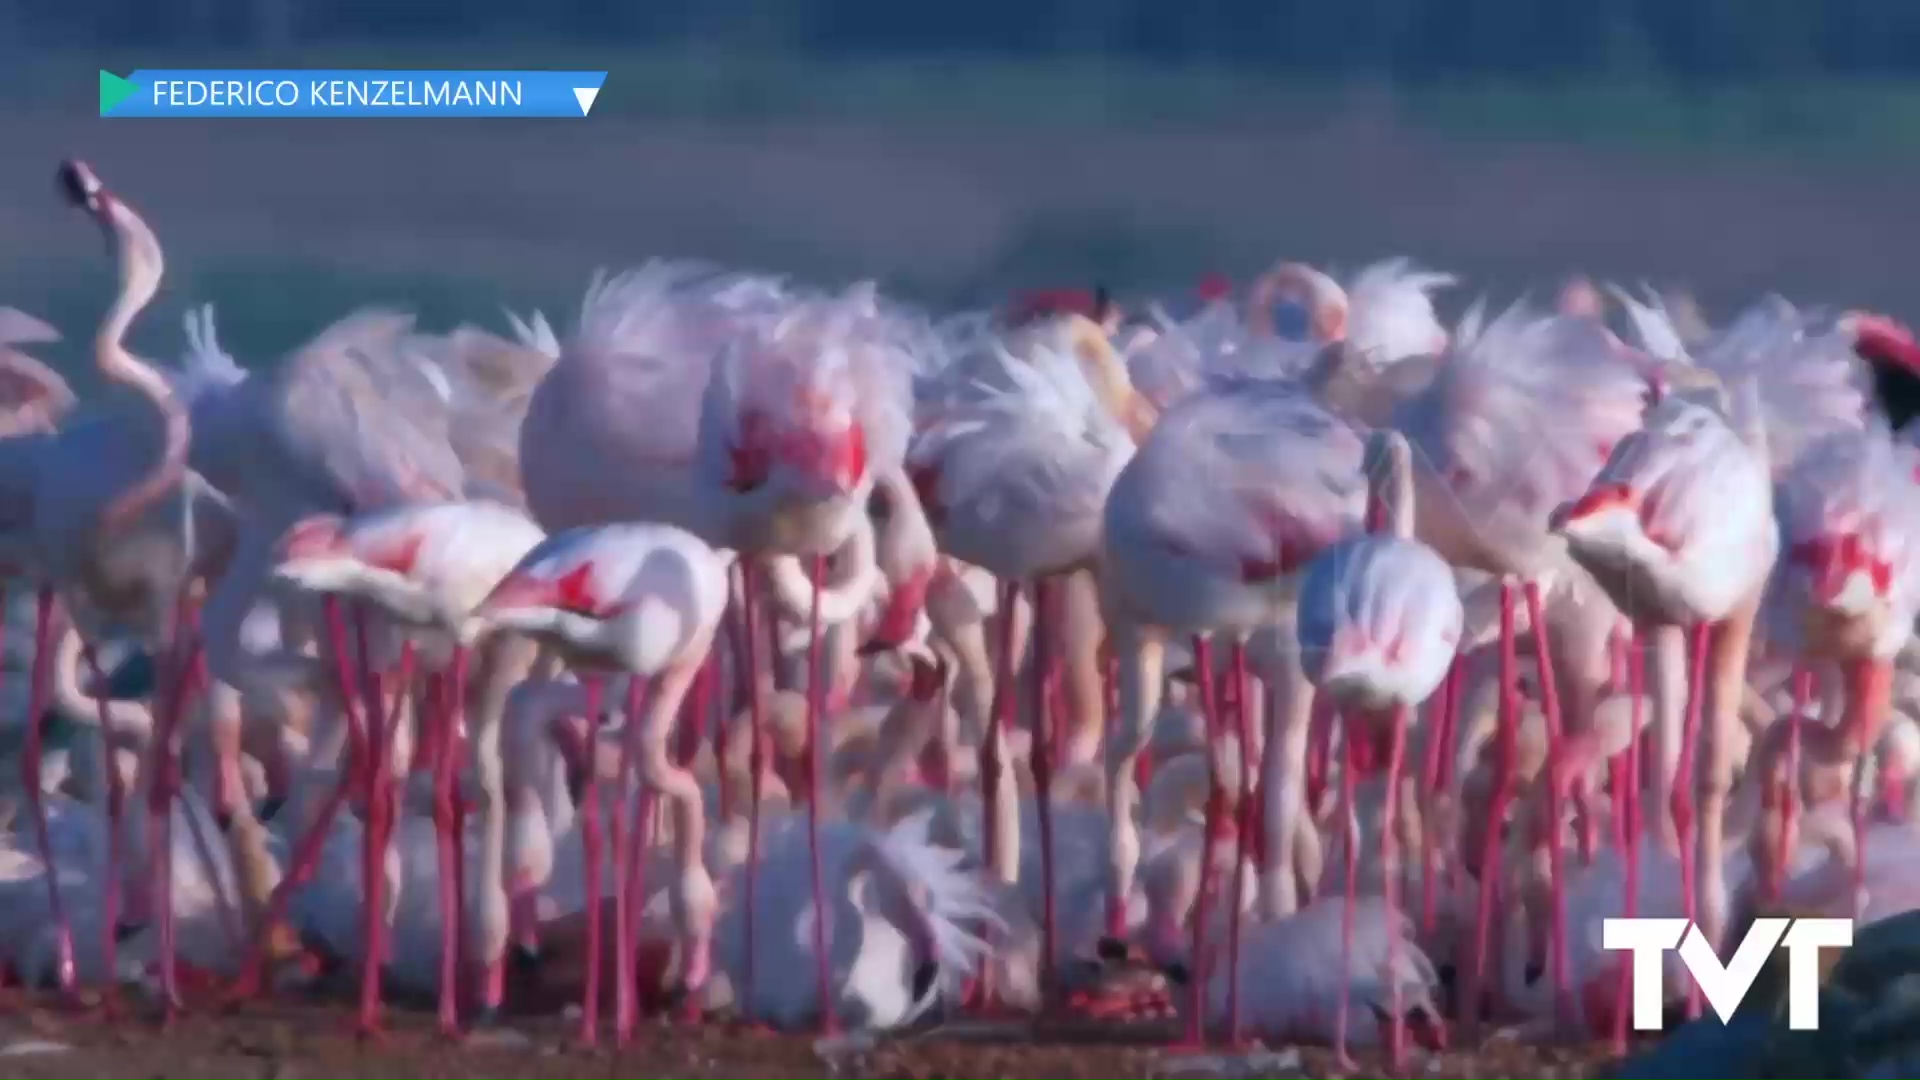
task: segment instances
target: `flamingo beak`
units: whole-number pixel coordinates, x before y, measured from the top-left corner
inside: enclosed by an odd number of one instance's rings
[[[913,577],[893,590],[875,628],[859,651],[863,656],[899,648],[912,639],[918,626],[918,618],[924,607],[934,570],[930,567],[915,573]]]

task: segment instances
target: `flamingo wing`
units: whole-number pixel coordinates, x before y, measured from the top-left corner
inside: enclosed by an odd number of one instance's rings
[[[274,372],[269,402],[275,451],[284,456],[288,471],[320,504],[360,512],[416,501],[441,501],[459,498],[464,473],[448,437],[448,405],[442,389],[405,349],[403,339],[412,324],[411,316],[365,309],[338,321]]]

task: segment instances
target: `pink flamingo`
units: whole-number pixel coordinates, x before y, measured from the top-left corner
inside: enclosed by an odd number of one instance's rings
[[[66,199],[92,216],[105,233],[119,266],[119,290],[94,336],[95,364],[104,379],[135,391],[145,402],[140,420],[160,428],[132,436],[119,415],[102,414],[90,423],[66,428],[37,446],[31,476],[34,566],[49,584],[42,586],[36,629],[34,688],[28,712],[36,717],[44,710],[54,582],[68,589],[75,618],[90,624],[104,613],[86,602],[116,595],[123,605],[130,593],[132,611],[112,611],[112,615],[133,615],[139,626],[163,643],[162,656],[171,651],[171,634],[182,576],[157,559],[129,566],[124,554],[129,535],[179,484],[185,474],[190,422],[163,375],[126,351],[122,342],[129,325],[156,293],[164,270],[159,245],[151,231],[126,203],[108,192],[86,164],[69,160],[60,168],[59,181]],[[164,833],[172,791],[156,764],[172,760],[172,727],[188,676],[184,670],[163,680],[163,727],[150,752],[160,781],[150,786],[150,810]],[[39,725],[29,725],[22,762],[41,855],[47,856],[45,811],[39,797]],[[55,880],[49,876],[50,905],[59,938],[61,985],[72,986],[71,942]],[[169,1001],[175,997],[170,949],[163,947],[162,978]],[[163,941],[169,941],[167,905],[160,901]],[[167,860],[161,859],[154,888],[162,888]],[[118,880],[117,859],[110,856],[108,882]],[[138,449],[113,445],[131,440]]]
[[[1453,565],[1493,574],[1500,582],[1501,686],[1513,686],[1518,664],[1515,631],[1515,583],[1523,585],[1538,659],[1550,747],[1563,734],[1561,701],[1555,681],[1554,635],[1549,635],[1543,585],[1578,572],[1547,525],[1550,511],[1584,491],[1619,439],[1639,427],[1647,388],[1638,370],[1619,354],[1604,329],[1587,320],[1562,316],[1542,317],[1519,304],[1487,323],[1476,308],[1463,323],[1430,384],[1395,408],[1395,425],[1406,433],[1416,456],[1416,533]],[[1473,960],[1466,974],[1464,1015],[1475,1022],[1496,888],[1495,875],[1483,871]],[[1491,820],[1502,821],[1511,796],[1510,740],[1515,716],[1511,695],[1505,695],[1500,726],[1502,765],[1496,768]],[[1574,720],[1583,727],[1606,672],[1573,662]],[[1579,616],[1597,624],[1583,639],[1604,644],[1619,616],[1609,605],[1582,605]],[[1491,867],[1497,831],[1489,831],[1483,867]],[[1566,995],[1564,964],[1554,963],[1556,986]],[[1564,957],[1564,934],[1555,932],[1553,956]],[[1555,869],[1554,908],[1560,910],[1560,872]],[[1570,658],[1570,642],[1559,642],[1560,660]],[[1557,865],[1560,848],[1549,848]]]
[[[1138,796],[1134,765],[1159,706],[1164,640],[1171,633],[1242,635],[1265,626],[1289,626],[1297,575],[1318,552],[1358,522],[1362,500],[1359,436],[1290,385],[1243,382],[1195,392],[1167,411],[1115,481],[1105,508],[1103,561],[1112,639],[1121,662],[1121,718],[1110,735],[1107,763],[1110,836],[1109,929],[1117,937],[1124,929],[1122,908],[1139,856],[1139,839],[1132,817]],[[1282,708],[1271,718],[1263,765],[1269,842],[1282,857],[1270,860],[1269,876],[1291,886],[1294,822],[1287,819],[1302,790],[1306,719],[1297,708]],[[1204,920],[1195,920],[1195,963],[1205,965]],[[1198,1040],[1203,1008],[1189,1012],[1189,1034]],[[1195,994],[1208,985],[1205,971],[1195,971]],[[1209,675],[1211,665],[1202,654],[1196,670]],[[1216,777],[1216,808],[1226,800]]]
[[[912,339],[895,313],[882,310],[869,287],[826,299],[793,299],[761,283],[689,283],[687,272],[666,263],[595,285],[583,306],[580,326],[533,395],[521,431],[521,455],[529,506],[548,529],[619,520],[647,520],[682,525],[711,543],[744,553],[743,574],[762,556],[789,554],[820,560],[846,542],[879,474],[900,470],[910,426]],[[607,483],[607,472],[579,470],[582,461],[618,463],[619,483]],[[757,634],[746,634],[747,669],[756,668]],[[750,705],[759,712],[758,678],[748,679]],[[821,946],[818,975],[824,988],[828,970]],[[825,940],[825,904],[816,931]]]
[[[1567,539],[1570,554],[1594,576],[1643,633],[1661,638],[1654,652],[1657,697],[1654,718],[1663,748],[1685,732],[1671,797],[1688,893],[1687,917],[1697,918],[1712,941],[1721,941],[1727,916],[1722,847],[1726,795],[1734,781],[1733,741],[1746,670],[1747,648],[1763,587],[1778,551],[1765,440],[1756,432],[1757,446],[1744,441],[1714,410],[1676,398],[1664,401],[1648,414],[1645,429],[1622,440],[1585,495],[1555,514],[1556,529]],[[1707,627],[1715,628],[1712,685],[1701,685],[1699,668],[1693,675],[1685,728],[1676,731],[1682,704],[1672,699],[1687,677],[1671,669],[1685,628],[1694,628],[1698,664],[1706,663]],[[1699,848],[1694,850],[1692,763],[1703,701],[1713,701],[1700,788]],[[1630,861],[1638,854],[1635,844],[1626,850]]]
[[[1325,549],[1309,565],[1301,582],[1298,612],[1299,643],[1305,675],[1334,704],[1370,726],[1385,723],[1388,741],[1381,846],[1387,918],[1391,925],[1401,918],[1394,824],[1408,729],[1415,709],[1434,693],[1448,673],[1463,632],[1464,614],[1452,569],[1436,552],[1412,538],[1414,514],[1410,448],[1401,434],[1388,430],[1369,436],[1363,467],[1368,474],[1376,535],[1348,539]],[[1397,1072],[1404,1067],[1404,1017],[1398,980],[1391,987],[1390,1063]],[[1354,859],[1350,858],[1343,948],[1351,951]],[[1354,769],[1342,772],[1343,816],[1352,828]],[[1343,984],[1337,1049],[1344,1060],[1348,986]],[[1387,967],[1396,969],[1397,934],[1390,934]],[[1362,732],[1349,724],[1349,739],[1359,739]]]
[[[708,653],[726,605],[728,560],[691,534],[666,524],[586,527],[560,533],[530,551],[499,583],[474,616],[491,630],[527,636],[556,652],[585,678],[590,724],[599,712],[597,697],[606,674],[623,673],[634,679],[619,778],[622,805],[626,802],[629,762],[647,788],[672,804],[677,875],[669,893],[685,959],[681,976],[689,998],[696,1001],[709,972],[717,896],[704,862],[705,813],[702,793],[692,774],[668,755],[670,726]],[[638,917],[629,871],[645,839],[645,830],[635,827],[631,841],[615,850],[616,913],[616,1040],[626,1042],[635,1019],[632,931]],[[599,805],[595,773],[591,770],[581,799],[590,948],[584,1003],[584,1038],[593,1039],[598,990]],[[616,843],[623,809],[616,818]]]
[[[460,886],[453,763],[468,670],[465,642],[473,610],[543,537],[541,530],[517,511],[487,501],[400,507],[347,520],[325,515],[307,519],[288,532],[276,577],[309,594],[356,598],[370,605],[422,655],[422,667],[442,682],[453,680],[426,737],[434,749],[434,816],[438,831],[443,974],[440,980],[440,1019],[444,1030],[457,1028]],[[503,984],[506,925],[503,860],[505,808],[499,752],[499,711],[506,690],[525,675],[533,660],[527,650],[489,648],[471,673],[486,708],[466,711],[467,743],[483,800],[480,918],[469,930],[473,960],[485,974],[479,1002],[484,1016],[498,1009]],[[378,877],[369,876],[362,936],[371,958],[380,956]],[[375,976],[364,983],[363,1022],[371,1027],[379,985]],[[384,784],[388,771],[378,763],[362,773],[367,782]],[[370,792],[366,804],[371,810],[381,805]],[[377,741],[390,747],[390,734],[382,732]],[[344,787],[328,806],[337,811]],[[316,832],[328,830],[325,812]]]
[[[1807,659],[1839,664],[1843,708],[1835,724],[1806,724],[1798,715],[1773,727],[1755,750],[1751,767],[1762,780],[1762,793],[1772,789],[1790,752],[1797,751],[1810,766],[1852,765],[1857,768],[1888,722],[1895,657],[1911,637],[1920,602],[1920,462],[1913,449],[1896,443],[1878,420],[1860,430],[1830,435],[1806,450],[1789,470],[1775,492],[1783,556],[1776,568],[1763,615],[1774,637]],[[1757,831],[1752,855],[1761,881],[1776,880],[1778,857],[1764,837],[1787,831],[1770,822]],[[1856,839],[1864,829],[1864,784],[1853,784],[1852,809]],[[1768,817],[1784,810],[1771,805]]]
[[[1055,938],[1051,796],[1053,733],[1044,712],[1049,650],[1057,630],[1050,622],[1059,607],[1051,583],[1094,565],[1107,493],[1134,450],[1130,437],[1094,394],[1064,339],[1031,342],[1024,361],[995,343],[985,357],[985,371],[971,371],[976,400],[948,403],[937,421],[923,430],[910,455],[916,483],[944,550],[1001,578],[1001,607],[1008,621],[1019,581],[1034,582],[1032,765],[1039,817],[1043,890],[1041,974],[1043,988],[1052,989]],[[1002,822],[1013,815],[997,812],[1005,750],[1003,726],[1013,701],[1013,657],[1001,656],[998,706],[988,724],[981,773],[988,866],[1018,864],[1018,836],[1001,836]],[[1011,648],[1011,634],[1002,634],[1002,648]]]

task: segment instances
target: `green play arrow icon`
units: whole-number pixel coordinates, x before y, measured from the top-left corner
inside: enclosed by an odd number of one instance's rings
[[[127,98],[139,92],[141,88],[134,83],[103,69],[99,73],[99,99],[100,115],[105,116],[115,107]]]

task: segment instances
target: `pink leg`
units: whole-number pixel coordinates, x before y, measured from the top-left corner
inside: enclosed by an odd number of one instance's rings
[[[819,835],[819,809],[825,791],[822,780],[822,754],[820,727],[825,678],[820,661],[821,625],[821,582],[827,577],[826,555],[814,555],[812,561],[812,598],[810,608],[806,719],[808,786],[807,808],[811,884],[815,915],[812,931],[816,968],[816,991],[820,1009],[819,1025],[822,1034],[831,1034],[838,1030],[838,1016],[831,990],[830,956],[828,949],[830,915],[825,902]]]
[[[1464,677],[1464,662],[1457,654],[1449,669],[1443,689],[1444,705],[1441,717],[1443,724],[1441,740],[1442,752],[1436,779],[1437,790],[1451,794],[1454,785],[1455,747],[1458,736],[1458,720],[1461,688]],[[1457,878],[1463,860],[1456,857],[1448,861],[1445,879],[1450,889]]]
[[[1347,1034],[1351,1003],[1352,983],[1351,975],[1357,899],[1358,874],[1357,859],[1358,836],[1354,789],[1356,776],[1360,766],[1360,747],[1364,734],[1359,725],[1347,719],[1344,730],[1346,758],[1340,771],[1340,799],[1339,826],[1346,841],[1343,845],[1345,878],[1341,930],[1340,988],[1336,1008],[1336,1030],[1334,1050],[1343,1070],[1352,1071],[1351,1059],[1347,1051]]]
[[[1043,897],[1040,984],[1043,1001],[1051,1002],[1057,987],[1055,979],[1056,928],[1053,819],[1051,797],[1052,759],[1060,750],[1056,729],[1055,715],[1050,712],[1049,684],[1055,674],[1051,636],[1054,632],[1057,586],[1043,578],[1033,582],[1034,623],[1032,629],[1032,734],[1030,758],[1038,817]]]
[[[267,900],[261,926],[267,929],[283,921],[293,890],[306,881],[314,871],[325,840],[348,797],[357,772],[366,758],[364,729],[353,687],[345,625],[337,597],[327,596],[322,598],[322,611],[335,664],[334,673],[341,711],[348,728],[347,747],[338,782],[320,809],[313,824],[296,842],[288,871]],[[229,1002],[245,1001],[258,993],[262,974],[264,936],[256,936],[249,946],[247,956],[227,997]]]
[[[1398,976],[1401,947],[1399,893],[1401,884],[1397,852],[1397,814],[1399,794],[1399,780],[1403,765],[1410,708],[1402,705],[1395,708],[1391,720],[1390,743],[1386,771],[1386,792],[1383,800],[1382,861],[1384,872],[1384,897],[1390,927],[1387,965],[1390,997],[1389,1042],[1390,1067],[1396,1076],[1405,1072],[1405,1039],[1406,1031],[1402,985]]]
[[[1211,968],[1207,948],[1207,931],[1213,906],[1214,852],[1224,833],[1224,788],[1210,747],[1208,754],[1209,793],[1205,804],[1202,850],[1197,891],[1192,918],[1189,966],[1191,1003],[1188,1018],[1188,1040],[1196,1045],[1205,1042],[1205,1013]],[[1211,641],[1203,634],[1193,638],[1193,669],[1201,700],[1208,741],[1218,740],[1222,734],[1214,677]]]
[[[601,710],[604,682],[602,676],[590,675],[583,679],[588,730],[587,747],[587,764],[578,817],[582,835],[587,924],[587,954],[582,1006],[581,1041],[589,1046],[597,1043],[597,1023],[600,993],[602,888],[601,883],[601,862],[604,855],[597,771],[593,761],[602,722]]]
[[[1438,838],[1431,819],[1431,812],[1442,789],[1440,785],[1441,772],[1451,744],[1450,717],[1457,685],[1458,659],[1451,666],[1436,698],[1429,704],[1427,722],[1428,737],[1425,746],[1420,783],[1421,800],[1425,809],[1422,814],[1421,875],[1421,925],[1424,932],[1432,932],[1436,917],[1436,875],[1434,863]]]
[[[757,946],[756,927],[756,892],[761,832],[759,824],[766,764],[767,737],[760,677],[764,634],[760,632],[755,562],[744,560],[739,563],[742,586],[742,618],[747,674],[747,696],[749,712],[749,823],[748,856],[744,868],[744,967],[741,1013],[748,1019],[752,1018],[755,1000]],[[726,731],[724,722],[718,730]]]
[[[116,741],[109,705],[104,696],[97,700],[97,716],[101,731],[101,740],[108,753],[107,783],[108,805],[107,861],[105,875],[101,888],[101,944],[104,968],[109,974],[109,981],[117,968],[117,936],[120,893],[124,874],[121,832],[125,797],[124,785],[118,767],[113,764],[111,757]],[[82,657],[92,679],[104,689],[105,681],[94,646],[89,642],[83,645]],[[0,606],[4,605],[4,594],[0,592]]]
[[[633,735],[641,721],[647,687],[645,679],[634,675],[629,681],[625,707],[627,727],[621,741],[616,787],[617,793],[611,824],[615,889],[615,1045],[624,1046],[630,1038],[637,1018],[636,987],[636,960],[631,932],[633,898],[629,890],[634,869],[635,846],[627,842],[626,826],[629,807],[635,799],[646,800],[650,793],[632,794],[630,785],[633,769],[630,749]]]
[[[362,781],[366,811],[362,852],[363,896],[362,921],[364,958],[362,965],[358,1025],[362,1035],[378,1032],[382,999],[381,977],[389,953],[385,915],[385,854],[390,834],[392,802],[389,737],[413,673],[414,651],[410,642],[402,648],[392,713],[386,709],[378,679],[370,670],[368,631],[363,606],[356,605],[354,614],[358,653],[363,683],[368,692],[367,710],[369,758]]]
[[[42,789],[43,781],[41,718],[47,710],[51,627],[55,597],[52,585],[43,585],[38,592],[35,625],[35,648],[30,677],[30,697],[24,743],[21,755],[22,780],[32,816],[37,850],[44,866],[52,867],[53,861]],[[57,977],[61,989],[69,993],[74,989],[75,973],[70,925],[66,917],[56,873],[45,873],[45,878],[58,948]]]
[[[1513,792],[1517,758],[1518,703],[1516,691],[1517,655],[1513,585],[1503,580],[1500,591],[1500,621],[1499,694],[1493,784],[1479,862],[1479,888],[1473,944],[1472,965],[1468,970],[1461,999],[1462,1020],[1476,1028],[1481,1017],[1492,917],[1500,878],[1502,827]]]
[[[1001,746],[1011,721],[1015,703],[1014,616],[1018,595],[1017,583],[1002,579],[998,589],[998,634],[993,696],[979,761],[979,776],[982,794],[984,861],[988,867],[996,866],[1006,838],[1000,835],[994,810],[1002,778]],[[976,1004],[984,1004],[992,1000],[993,990],[986,968],[975,984]],[[1115,920],[1116,909],[1123,912],[1124,899],[1108,897],[1108,924]],[[1124,933],[1124,915],[1119,920]]]
[[[177,725],[202,664],[198,634],[188,632],[188,608],[183,602],[178,608],[173,637],[178,660],[156,724],[155,743],[148,763],[154,767],[154,778],[149,787],[149,826],[157,824],[157,837],[148,849],[155,853],[152,896],[157,915],[159,947],[159,979],[168,1020],[180,1005],[175,957],[175,930],[173,909],[172,806],[180,791]]]
[[[1640,869],[1640,825],[1639,814],[1641,730],[1645,705],[1643,694],[1645,654],[1631,641],[1626,661],[1628,691],[1632,699],[1632,726],[1621,783],[1624,790],[1622,805],[1621,839],[1625,867],[1624,917],[1637,917]],[[1613,1047],[1617,1056],[1625,1053],[1631,1001],[1631,965],[1622,959],[1618,964],[1613,1015]]]
[[[433,709],[425,721],[437,732],[431,760],[442,938],[438,1018],[442,1032],[451,1035],[459,1031],[458,986],[461,968],[463,867],[460,858],[463,838],[457,818],[455,785],[457,768],[459,701],[466,674],[467,656],[465,648],[455,648],[448,671],[434,675]],[[484,1002],[482,1008],[496,1008],[499,1002]]]
[[[1571,972],[1568,965],[1565,914],[1564,848],[1560,840],[1563,786],[1557,779],[1547,785],[1548,843],[1551,907],[1549,960],[1555,987],[1556,1017],[1564,1029],[1572,1022]],[[1523,587],[1531,623],[1547,738],[1547,751],[1550,773],[1559,767],[1564,732],[1541,593],[1537,582],[1529,581]]]
[[[1250,843],[1254,838],[1254,822],[1261,819],[1255,808],[1250,709],[1248,705],[1249,687],[1246,668],[1246,649],[1243,637],[1236,635],[1229,647],[1230,676],[1234,703],[1235,732],[1239,745],[1238,801],[1236,807],[1236,851],[1229,896],[1228,949],[1228,1039],[1230,1044],[1241,1045],[1243,1031],[1240,986],[1240,951],[1243,891]]]
[[[1770,898],[1777,898],[1792,854],[1790,843],[1795,831],[1799,797],[1801,723],[1815,696],[1815,677],[1812,669],[1800,668],[1792,675],[1793,715],[1789,718],[1786,777],[1780,792],[1783,824],[1776,845],[1774,868],[1770,881],[1766,883]]]
[[[1711,627],[1702,622],[1692,627],[1692,636],[1687,708],[1684,721],[1682,746],[1670,808],[1679,839],[1686,919],[1692,922],[1695,916],[1695,900],[1696,860],[1693,798],[1696,749],[1703,709],[1705,673]],[[1697,983],[1691,983],[1686,1013],[1690,1019],[1700,1016],[1703,1001]]]

